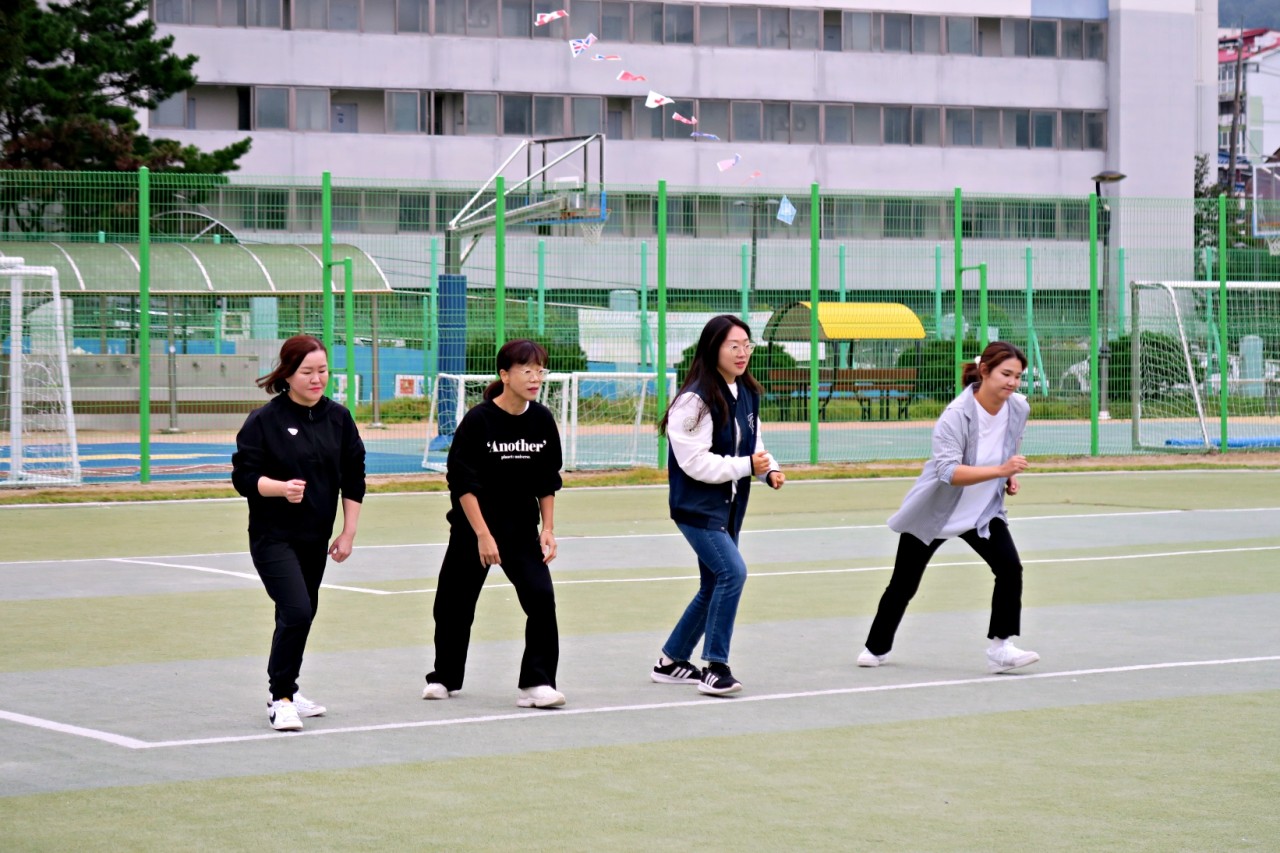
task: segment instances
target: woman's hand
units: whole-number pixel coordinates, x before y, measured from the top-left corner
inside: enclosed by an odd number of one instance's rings
[[[770,459],[767,451],[761,451],[752,455],[752,460],[753,474],[759,476],[766,474],[769,470],[770,466]]]
[[[478,542],[478,548],[481,565],[486,569],[495,564],[501,564],[501,559],[496,541],[490,532],[485,532],[477,536]]]
[[[329,556],[337,563],[343,562],[352,553],[353,547],[354,534],[348,534],[344,532],[339,535],[333,542],[328,551]]]
[[[1008,478],[1005,489],[1007,495],[1012,496],[1017,494],[1020,487],[1015,475]]]
[[[291,479],[283,483],[284,488],[283,495],[288,502],[296,504],[303,500],[306,484],[305,480],[297,479]]]
[[[777,490],[781,488],[786,481],[785,474],[780,470],[776,470],[769,473],[767,477],[767,482],[773,489]]]
[[[540,534],[540,543],[542,551],[544,555],[544,563],[548,564],[554,560],[557,554],[557,544],[553,530],[543,529]]]
[[[1015,455],[1005,462],[999,469],[1001,477],[1010,478],[1027,469],[1029,463],[1025,457],[1021,455]]]

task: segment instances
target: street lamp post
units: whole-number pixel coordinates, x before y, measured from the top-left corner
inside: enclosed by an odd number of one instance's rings
[[[1094,175],[1095,193],[1100,202],[1099,219],[1099,231],[1102,239],[1103,259],[1103,267],[1100,285],[1102,309],[1099,350],[1098,356],[1099,362],[1099,420],[1109,419],[1108,387],[1110,350],[1109,343],[1109,322],[1111,314],[1110,295],[1112,290],[1109,286],[1111,211],[1109,205],[1102,202],[1101,184],[1117,183],[1127,176],[1117,171],[1107,170]]]

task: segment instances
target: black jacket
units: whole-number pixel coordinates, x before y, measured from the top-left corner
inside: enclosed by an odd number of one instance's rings
[[[456,429],[447,462],[447,480],[451,496],[450,525],[464,533],[472,531],[458,500],[467,493],[476,495],[486,523],[494,537],[536,534],[540,518],[538,500],[561,489],[562,450],[559,433],[552,413],[543,405],[532,401],[521,415],[510,415],[490,399],[470,409]]]
[[[232,458],[232,481],[237,491],[249,500],[249,534],[289,540],[327,540],[332,534],[339,496],[362,503],[365,492],[365,449],[352,416],[348,410],[324,396],[311,408],[295,403],[286,392],[279,394],[264,406],[251,412],[237,435],[237,449]],[[258,493],[258,480],[264,476],[277,480],[301,479],[307,482],[303,500],[296,505],[281,497],[264,497]]]
[[[671,518],[679,523],[706,529],[725,530],[731,525],[730,509],[734,509],[733,530],[740,530],[748,502],[752,478],[751,474],[736,481],[736,502],[734,482],[705,483],[688,476],[678,465],[674,452],[668,444],[669,507]],[[713,407],[708,407],[713,426],[711,452],[723,456],[751,457],[755,450],[759,420],[759,397],[744,383],[738,383],[738,396],[731,393],[721,377],[714,378],[721,386],[721,391],[728,405],[727,417],[719,417]],[[705,392],[700,388],[686,388],[705,401]]]

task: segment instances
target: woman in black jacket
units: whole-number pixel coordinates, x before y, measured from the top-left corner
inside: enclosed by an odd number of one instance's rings
[[[447,478],[451,499],[449,541],[440,571],[433,609],[435,653],[434,669],[427,676],[422,699],[437,700],[451,697],[462,689],[471,628],[477,601],[491,565],[500,565],[514,587],[526,616],[525,649],[519,674],[517,707],[553,708],[565,704],[565,696],[555,688],[558,663],[558,629],[553,588],[548,565],[557,554],[554,526],[554,493],[560,489],[562,456],[559,432],[550,410],[535,401],[546,374],[547,352],[534,341],[519,339],[507,342],[497,353],[498,380],[487,386],[483,401],[468,411],[456,429],[447,459]]]
[[[318,607],[318,594],[328,556],[341,563],[351,554],[365,488],[365,449],[350,412],[323,395],[330,379],[325,345],[312,336],[298,335],[283,342],[277,367],[256,383],[276,397],[251,413],[238,434],[232,477],[236,490],[248,499],[250,554],[275,608],[275,627],[268,664],[269,687],[268,718],[274,730],[302,730],[301,716],[321,716],[327,709],[301,695],[297,682],[307,638]],[[342,532],[328,544],[335,523],[339,494],[343,505]]]

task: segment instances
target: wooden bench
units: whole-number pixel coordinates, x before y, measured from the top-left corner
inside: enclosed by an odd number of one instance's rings
[[[872,368],[840,369],[823,368],[818,371],[819,419],[825,419],[827,407],[833,398],[853,398],[859,403],[863,420],[870,420],[878,401],[880,420],[888,420],[892,403],[896,405],[897,419],[902,420],[908,419],[910,405],[915,395],[916,369]],[[782,399],[786,404],[783,420],[803,420],[810,389],[810,372],[806,369],[782,369],[769,372],[766,382],[767,396]]]

